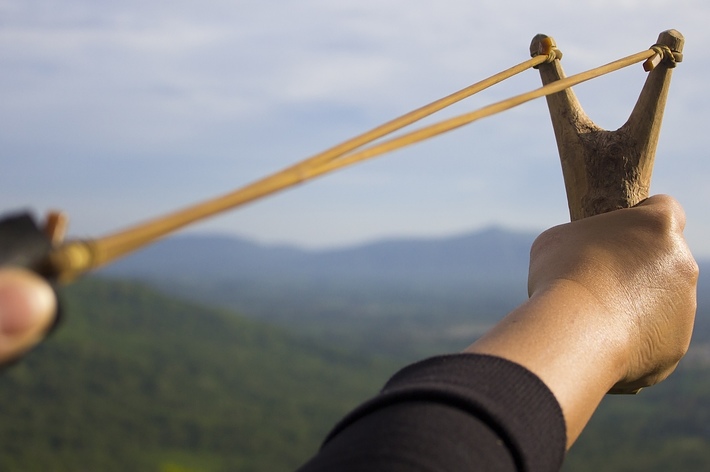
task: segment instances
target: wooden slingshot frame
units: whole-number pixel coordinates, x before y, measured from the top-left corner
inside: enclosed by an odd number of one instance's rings
[[[668,30],[660,34],[653,48],[658,50],[658,54],[644,62],[645,69],[650,71],[636,104],[627,122],[616,131],[607,131],[596,125],[585,113],[571,87],[546,97],[556,139],[562,167],[571,219],[575,220],[618,209],[632,207],[648,197],[656,149],[673,68],[682,60],[683,37],[677,30]],[[538,35],[533,38],[530,48],[531,55],[556,54],[554,60],[537,66],[544,85],[563,79],[565,75],[560,63],[560,55],[552,38],[545,35]]]

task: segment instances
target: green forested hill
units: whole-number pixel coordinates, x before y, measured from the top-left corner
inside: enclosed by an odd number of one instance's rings
[[[327,431],[342,414],[375,391],[396,366],[364,356],[350,355],[333,348],[316,346],[274,328],[220,312],[169,299],[134,284],[88,280],[69,288],[64,295],[67,320],[54,337],[29,357],[0,376],[0,470],[5,471],[267,471],[290,471],[312,454]]]
[[[20,472],[87,471],[211,472],[218,471],[292,471],[314,452],[329,428],[349,409],[375,392],[399,365],[421,355],[419,346],[403,346],[385,359],[370,351],[355,352],[290,334],[281,329],[166,297],[136,284],[90,279],[69,288],[65,293],[66,321],[57,334],[21,363],[0,374],[0,471]],[[564,472],[665,472],[675,470],[710,471],[710,351],[702,346],[669,380],[636,396],[608,397],[569,455]],[[407,328],[391,321],[387,325],[391,343],[397,343],[396,330]],[[342,342],[350,350],[359,344]]]
[[[642,390],[638,395],[608,395],[569,454],[563,472],[633,472],[710,471],[710,369],[706,362],[685,362],[669,378],[659,385]]]

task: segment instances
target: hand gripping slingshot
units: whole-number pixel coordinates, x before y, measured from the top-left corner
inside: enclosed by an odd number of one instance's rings
[[[635,205],[648,196],[653,163],[672,70],[682,60],[683,36],[674,29],[660,33],[657,43],[647,50],[566,78],[559,62],[562,56],[551,36],[535,35],[531,45],[531,59],[418,109],[235,191],[103,237],[90,240],[62,240],[66,218],[60,214],[51,214],[43,225],[39,225],[28,213],[10,215],[0,221],[0,264],[27,267],[51,280],[66,283],[87,272],[105,265],[190,224],[341,168],[432,137],[546,95],[560,156],[572,220]],[[585,114],[570,87],[639,62],[650,72],[636,105],[627,123],[616,131],[606,131],[594,124]],[[538,68],[542,78],[543,87],[450,119],[373,144],[377,140],[529,68]]]

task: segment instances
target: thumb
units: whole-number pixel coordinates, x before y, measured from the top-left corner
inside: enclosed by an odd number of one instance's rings
[[[56,298],[53,290],[45,281],[38,276],[26,270],[12,268],[0,269],[0,364],[12,360],[31,348],[41,340],[52,323],[56,309]]]

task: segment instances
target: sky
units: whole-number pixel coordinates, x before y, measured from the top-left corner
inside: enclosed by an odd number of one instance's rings
[[[226,193],[404,113],[525,60],[532,37],[539,32],[553,36],[564,54],[562,64],[568,76],[648,48],[662,31],[675,27],[686,37],[683,63],[675,70],[656,159],[652,193],[668,193],[679,199],[688,214],[687,238],[696,256],[710,257],[710,220],[708,213],[710,166],[703,141],[706,124],[710,122],[706,79],[710,64],[710,3],[699,0],[593,1],[333,0],[171,0],[103,2],[92,0],[0,0],[0,213],[28,208],[40,215],[52,208],[67,212],[72,236],[96,237],[199,201]],[[569,220],[555,140],[544,100],[539,100],[436,138],[299,186],[194,226],[185,231],[237,235],[268,244],[292,244],[307,248],[340,247],[384,238],[449,236],[495,226],[534,232]],[[596,124],[613,130],[625,123],[647,75],[639,65],[574,88],[583,107]],[[538,71],[530,70],[436,116],[436,120],[462,113],[540,86]]]

